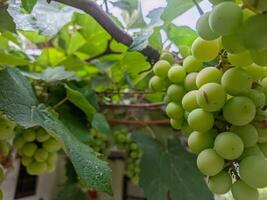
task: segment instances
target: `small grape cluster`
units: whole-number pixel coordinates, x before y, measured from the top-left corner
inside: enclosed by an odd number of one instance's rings
[[[94,149],[94,151],[99,153],[103,155],[104,155],[106,148],[107,150],[108,144],[108,135],[104,133],[100,132],[97,130],[93,128],[90,130],[90,134],[91,138],[89,142],[89,146],[93,149]]]
[[[213,10],[202,15],[197,23],[197,30],[199,37],[193,42],[190,55],[184,59],[182,66],[175,64],[171,54],[164,52],[160,60],[153,67],[154,75],[151,79],[149,85],[152,90],[159,91],[166,89],[166,113],[170,119],[171,126],[188,136],[188,145],[190,150],[197,155],[197,167],[204,175],[208,176],[208,187],[214,194],[224,194],[231,190],[233,197],[237,200],[259,200],[258,188],[267,187],[267,113],[266,109],[267,83],[267,45],[266,41],[267,29],[261,27],[266,27],[267,17],[262,11],[267,11],[267,1],[258,1],[253,7],[256,12],[246,9],[247,4],[252,1],[245,0],[244,5],[240,5],[230,0],[210,0],[214,5]],[[210,66],[215,62],[217,66]]]
[[[122,150],[125,151],[126,155],[126,174],[130,179],[132,183],[137,184],[139,183],[140,166],[140,162],[142,154],[142,152],[138,144],[131,139],[127,130],[122,129],[114,132],[114,141],[117,147]]]
[[[18,133],[13,142],[14,145],[20,157],[22,164],[26,167],[27,171],[30,175],[40,175],[45,173],[49,173],[54,171],[56,167],[56,163],[58,155],[58,151],[60,150],[61,144],[42,128],[38,127],[34,127],[36,128],[25,129]]]

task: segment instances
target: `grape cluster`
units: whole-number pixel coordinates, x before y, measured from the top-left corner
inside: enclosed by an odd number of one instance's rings
[[[262,11],[267,11],[267,1],[246,0],[240,5],[230,0],[210,0],[214,5],[213,10],[202,15],[198,21],[196,27],[199,37],[193,42],[190,55],[184,59],[182,66],[175,64],[170,54],[165,52],[153,67],[154,75],[151,79],[149,84],[152,90],[159,91],[166,89],[166,113],[170,119],[172,127],[181,131],[188,136],[188,148],[197,155],[197,168],[208,177],[208,187],[214,194],[224,194],[231,190],[233,197],[237,200],[259,200],[259,194],[257,189],[267,187],[267,113],[266,109],[267,83],[267,15]]]
[[[132,183],[137,184],[139,183],[140,166],[140,162],[142,153],[140,148],[136,142],[135,142],[131,139],[127,130],[122,129],[114,132],[114,140],[117,147],[122,150],[125,151],[126,155],[126,174],[130,179]]]
[[[103,133],[100,132],[95,129],[92,128],[90,131],[91,141],[90,139],[89,146],[93,149],[95,149],[93,150],[99,153],[104,154],[106,149],[107,149],[108,145],[108,138],[107,134]]]
[[[56,167],[56,163],[58,155],[58,152],[61,148],[61,144],[42,128],[37,127],[23,130],[15,137],[13,143],[20,157],[22,163],[26,168],[28,173],[32,175],[40,175],[45,173],[49,173],[54,171]]]

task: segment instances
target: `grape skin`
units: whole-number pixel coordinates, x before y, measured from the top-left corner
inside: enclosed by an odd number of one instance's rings
[[[222,71],[220,70],[215,67],[207,67],[203,69],[198,73],[196,80],[196,84],[199,89],[202,85],[203,85],[207,83],[220,83],[222,75],[223,75]]]
[[[242,52],[238,54],[228,54],[228,59],[231,64],[236,67],[245,67],[249,65],[253,64],[253,61],[251,57],[251,53],[249,51],[246,51]]]
[[[159,61],[154,65],[153,70],[154,74],[161,78],[166,78],[168,76],[168,72],[171,67],[170,63],[164,60],[161,60]]]
[[[190,73],[186,76],[186,77],[184,81],[184,85],[187,90],[189,91],[198,89],[196,84],[196,80],[198,73],[194,72]]]
[[[191,112],[190,113],[188,117],[188,123],[191,128],[196,131],[203,132],[205,132],[211,129],[212,129],[214,122],[214,117],[212,113],[207,112],[202,109],[198,109],[200,108],[196,109]]]
[[[201,62],[194,57],[193,56],[189,56],[185,58],[183,62],[183,67],[187,73],[194,72],[198,72],[202,67],[202,62]]]
[[[232,184],[232,179],[230,175],[226,172],[225,171],[221,171],[220,173],[214,176],[209,177],[208,182],[208,187],[212,193],[213,192],[215,194],[224,194],[231,190]]]
[[[186,91],[182,86],[173,84],[172,85],[171,84],[167,90],[167,95],[171,101],[176,102],[180,102],[185,94],[186,92]]]
[[[195,90],[192,90],[185,94],[182,100],[182,105],[185,110],[189,112],[190,112],[195,109],[199,107],[197,101],[197,92],[199,91]]]
[[[172,102],[168,104],[166,108],[166,113],[168,116],[169,117],[173,119],[181,119],[184,113],[184,112],[181,106],[173,102]]]
[[[179,83],[183,82],[186,75],[185,69],[179,65],[175,65],[173,66],[172,66],[168,72],[168,77],[171,82],[175,83]]]
[[[259,198],[259,194],[258,190],[252,187],[251,187],[245,183],[245,182],[241,180],[237,180],[232,186],[231,191],[233,196],[235,200],[258,200]]]
[[[253,125],[249,124],[242,126],[232,126],[230,129],[230,131],[236,134],[241,138],[243,142],[245,147],[249,147],[255,145],[257,142],[258,138],[258,134],[257,130]]]
[[[214,133],[211,131],[210,131],[206,133],[202,133],[195,131],[191,133],[188,139],[188,145],[190,149],[193,153],[197,154],[204,150],[208,148],[212,148],[213,147],[214,137]]]

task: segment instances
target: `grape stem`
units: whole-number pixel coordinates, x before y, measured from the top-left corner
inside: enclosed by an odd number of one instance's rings
[[[136,110],[140,109],[144,110],[142,109],[151,110],[158,110],[162,108],[163,105],[164,107],[164,103],[145,103],[143,104],[131,104],[127,105],[119,104],[101,104],[101,107],[105,109],[105,108],[108,109],[112,109],[119,110],[117,109],[124,110]]]
[[[196,7],[200,15],[203,15],[204,13],[204,12],[197,1],[196,0],[192,0]]]
[[[108,120],[109,124],[114,125],[122,124],[127,125],[140,126],[157,125],[163,125],[161,126],[165,125],[168,126],[170,125],[170,121],[168,119],[154,120],[145,120],[147,121],[141,120],[122,120],[114,119],[110,119]]]
[[[54,111],[55,110],[66,102],[68,99],[66,96],[64,99],[63,99],[53,106]]]

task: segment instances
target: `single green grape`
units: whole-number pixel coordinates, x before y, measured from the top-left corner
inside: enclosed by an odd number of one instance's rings
[[[22,135],[23,139],[27,142],[33,142],[36,138],[36,134],[34,129],[25,129],[22,133]]]
[[[38,148],[36,144],[34,143],[26,143],[19,151],[23,152],[22,153],[22,155],[30,157],[32,157],[37,149]]]
[[[264,155],[260,148],[259,149],[259,145],[255,144],[256,145],[244,148],[244,150],[242,154],[242,155],[237,159],[242,160],[247,157],[251,156],[255,156],[264,157]]]
[[[184,111],[182,107],[180,107],[182,106],[173,102],[172,102],[168,104],[166,108],[166,113],[168,116],[169,117],[173,119],[181,119],[184,113]]]
[[[36,132],[36,140],[39,142],[44,142],[48,140],[51,136],[42,128],[39,128]]]
[[[186,77],[184,81],[184,85],[187,91],[189,91],[198,89],[196,84],[196,80],[198,73],[194,72],[190,73],[186,76]]]
[[[228,53],[235,54],[239,54],[245,51],[246,50],[239,35],[240,34],[235,33],[230,35],[224,36],[222,38],[222,43],[223,47]]]
[[[160,60],[164,60],[171,64],[171,66],[174,62],[174,58],[172,54],[172,53],[166,51],[162,53],[160,57]]]
[[[11,138],[14,134],[14,128],[15,130],[16,125],[13,121],[9,120],[6,116],[2,115],[0,115],[0,140],[7,140]]]
[[[193,131],[188,138],[188,145],[190,149],[193,153],[198,154],[202,151],[208,148],[212,148],[213,147],[214,137],[214,133],[211,131],[209,131],[205,133],[201,133],[197,131]]]
[[[183,63],[183,67],[187,73],[193,72],[197,72],[201,70],[202,66],[202,62],[198,60],[193,56],[188,56],[184,59]]]
[[[1,141],[0,142],[0,153],[1,151],[0,155],[4,157],[4,158],[8,156],[10,152],[11,148],[11,146],[8,141],[4,140],[3,140]]]
[[[254,63],[251,65],[247,65],[249,66],[242,67],[247,73],[248,74],[249,74],[254,81],[256,81],[260,80],[265,77],[266,77],[265,71],[264,67],[258,65]]]
[[[245,147],[249,147],[255,145],[257,143],[258,139],[258,133],[256,128],[251,124],[246,124],[248,125],[240,126],[232,126],[230,129],[230,131],[236,134],[241,138],[243,142]]]
[[[232,184],[232,179],[229,173],[225,172],[226,171],[221,171],[220,173],[214,176],[209,177],[208,182],[208,187],[212,193],[217,194],[224,194],[231,190]]]
[[[182,128],[184,120],[183,119],[183,118],[179,119],[170,119],[170,123],[172,127],[173,128],[179,130]]]
[[[164,60],[162,60],[158,61],[153,67],[153,70],[154,74],[161,78],[166,78],[168,76],[168,72],[171,67],[170,63]]]
[[[196,80],[196,84],[199,89],[202,85],[203,85],[207,83],[220,83],[221,79],[223,74],[221,70],[220,70],[215,67],[207,67],[203,69],[198,73]]]
[[[155,76],[154,76],[150,79],[149,84],[149,86],[152,90],[157,91],[161,91],[165,89],[166,88],[166,84],[165,80],[160,78],[161,77]]]
[[[44,149],[40,148],[41,149],[37,149],[34,155],[35,160],[39,162],[42,162],[47,160],[48,156],[48,152]]]
[[[251,57],[251,53],[248,51],[243,51],[243,52],[236,54],[230,54],[229,52],[228,57],[228,59],[231,64],[236,67],[245,67],[250,65],[253,64],[253,61]]]
[[[171,101],[176,102],[177,102],[177,103],[181,101],[183,97],[186,93],[186,91],[183,86],[173,84],[169,86],[167,90],[167,95],[170,99]]]
[[[31,175],[39,175],[45,173],[47,169],[47,164],[44,162],[32,162],[31,164],[26,167],[28,168],[26,168],[28,173]]]
[[[13,143],[14,147],[19,150],[19,149],[23,147],[26,142],[22,136],[18,136],[14,139]]]
[[[51,152],[53,153],[48,153],[47,161],[49,164],[53,164],[57,161],[58,157],[58,154],[55,152]]]
[[[233,196],[235,200],[259,200],[259,194],[258,190],[248,185],[243,181],[241,180],[237,180],[232,186],[231,191]]]
[[[188,117],[188,123],[191,128],[196,131],[203,132],[205,132],[211,129],[213,129],[212,128],[214,124],[214,117],[212,113],[204,111],[204,110],[199,108],[197,109],[196,109],[191,112],[190,113]]]
[[[182,100],[182,105],[183,107],[186,111],[190,112],[195,109],[199,107],[198,103],[197,102],[197,92],[199,91],[195,90],[192,90],[185,94]]]
[[[224,166],[224,159],[216,153],[216,151],[212,149],[205,149],[198,155],[197,160],[197,166],[200,171],[205,175],[210,176],[214,176],[220,172],[221,172]]]
[[[182,66],[178,65],[173,65],[168,72],[168,78],[171,82],[175,83],[179,83],[183,82],[186,75],[185,67],[184,69]]]
[[[21,158],[21,162],[25,167],[26,165],[26,167],[30,165],[33,161],[32,157],[22,156]]]
[[[267,50],[256,50],[249,52],[251,53],[251,57],[254,62],[255,63],[261,66],[267,66]]]

